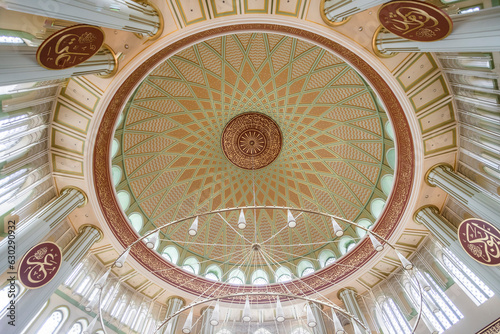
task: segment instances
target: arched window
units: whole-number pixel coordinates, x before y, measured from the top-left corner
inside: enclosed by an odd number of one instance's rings
[[[394,131],[391,123],[389,122],[391,121],[387,121],[385,124],[385,129],[386,133],[390,139],[394,140]]]
[[[386,153],[386,158],[388,163],[390,167],[394,170],[396,165],[396,152],[394,148],[390,148]]]
[[[115,157],[119,150],[120,145],[118,139],[114,138],[112,144],[111,154],[112,158]]]
[[[163,250],[162,255],[166,260],[174,264],[177,264],[179,256],[179,254],[176,247],[172,246],[168,246]]]
[[[287,267],[283,267],[283,266],[277,269],[275,273],[275,278],[276,282],[281,283],[287,282],[292,280],[292,272]]]
[[[215,281],[220,281],[222,277],[222,271],[220,267],[217,265],[213,264],[209,266],[208,266],[205,274],[205,278]]]
[[[373,223],[369,220],[365,218],[358,220],[357,224],[365,228],[370,229],[373,225]],[[368,232],[358,227],[356,227],[356,232],[359,238],[363,238]]]
[[[344,236],[340,238],[338,245],[339,250],[342,255],[346,254],[349,251],[356,246],[356,242],[352,237],[348,236]]]
[[[270,331],[264,328],[260,328],[258,329],[253,333],[256,334],[273,334]]]
[[[37,334],[55,334],[61,327],[66,319],[68,315],[68,311],[65,307],[60,307],[52,312],[42,325],[37,332]]]
[[[129,216],[129,220],[134,230],[138,233],[140,232],[143,226],[143,218],[141,214],[137,213],[133,213]]]
[[[449,328],[463,317],[461,313],[452,302],[445,294],[430,275],[426,271],[423,275],[421,272],[417,272],[422,282],[424,282],[432,288],[428,291],[422,291],[424,297],[424,301],[422,305],[422,309],[426,319],[428,320],[437,331],[442,332]],[[420,295],[416,287],[418,286],[414,280],[412,283],[407,282],[405,285],[406,288],[411,290],[411,293],[414,300],[414,304],[418,306],[418,300],[420,300]],[[439,308],[439,312],[433,312],[429,306],[428,301],[434,304]]]
[[[381,319],[389,334],[411,334],[412,331],[406,319],[399,308],[395,303],[392,298],[386,297],[380,300],[380,304],[382,313],[382,319]]]
[[[320,265],[322,268],[327,266],[335,262],[336,260],[335,254],[331,250],[327,249],[325,249],[319,254],[318,258]]]
[[[269,283],[269,279],[267,274],[264,270],[260,269],[257,270],[253,272],[251,279],[253,285],[264,285]]]
[[[84,330],[88,325],[88,323],[86,319],[81,319],[79,320],[73,324],[68,333],[69,334],[82,334]]]
[[[445,249],[442,255],[442,262],[444,267],[455,280],[467,293],[478,306],[494,295],[494,292],[483,282],[462,262],[451,252]]]
[[[295,329],[290,333],[293,334],[310,334],[310,332],[302,327],[299,327]]]
[[[78,286],[75,292],[77,294],[81,295],[85,293],[88,287],[92,280],[92,277],[89,275],[87,275],[81,282]]]
[[[112,176],[113,184],[115,187],[120,183],[122,176],[122,171],[120,167],[114,165],[112,168]]]
[[[129,193],[123,190],[121,191],[119,191],[117,195],[118,201],[120,205],[121,208],[125,211],[127,210],[130,204],[131,200]]]
[[[314,273],[315,270],[313,265],[310,261],[306,260],[301,260],[303,261],[300,261],[297,267],[297,272],[299,277],[303,277],[311,274]]]
[[[370,209],[371,213],[375,219],[379,218],[382,212],[385,205],[385,201],[379,198],[377,198],[373,200],[370,205]]]
[[[199,272],[200,266],[199,262],[196,258],[192,257],[188,257],[184,262],[182,268],[187,271],[197,275]]]
[[[79,274],[83,267],[84,262],[80,262],[77,266],[72,272],[70,276],[68,277],[64,283],[64,285],[65,285],[71,288],[76,282],[76,278],[78,274]]]
[[[110,315],[115,318],[118,318],[127,305],[128,304],[126,295],[122,295],[119,302],[116,303],[111,312]]]
[[[231,284],[236,284],[238,285],[245,284],[245,276],[243,272],[239,269],[234,269],[229,273],[227,282]]]
[[[389,195],[392,189],[394,181],[394,176],[391,174],[385,174],[381,179],[381,186],[382,190],[386,196],[390,196]]]

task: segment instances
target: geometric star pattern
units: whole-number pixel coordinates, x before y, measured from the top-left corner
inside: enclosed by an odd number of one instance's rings
[[[384,125],[388,118],[378,103],[371,89],[357,72],[340,58],[317,46],[295,38],[269,33],[243,33],[218,37],[192,46],[169,58],[152,71],[134,93],[124,111],[123,121],[114,135],[120,141],[120,152],[112,161],[123,169],[124,180],[117,189],[127,189],[132,196],[132,203],[126,213],[139,212],[146,217],[146,229],[186,216],[219,208],[253,205],[269,205],[290,206],[322,211],[341,216],[354,221],[362,217],[370,217],[368,205],[373,196],[386,199],[380,188],[380,176],[394,171],[386,164],[385,152],[394,145],[384,132]],[[283,135],[283,146],[277,159],[267,167],[254,171],[239,168],[228,161],[221,149],[221,134],[226,124],[236,115],[251,111],[265,113],[277,123]],[[235,252],[243,241],[217,216],[200,219],[199,233],[190,244],[183,244],[190,221],[162,231],[163,238],[170,239],[189,254],[194,254],[201,259],[220,259],[222,263],[224,255]],[[284,231],[271,241],[270,245],[282,245],[287,261],[296,261],[301,256],[312,256],[325,245],[313,245],[320,240],[334,240],[329,221],[309,216],[297,219],[298,227]],[[286,225],[286,216],[276,211],[246,212],[247,227],[242,233],[259,241],[266,240]],[[236,226],[238,212],[222,216]],[[354,231],[346,226],[346,233],[354,236]],[[224,245],[208,247],[209,243]]]

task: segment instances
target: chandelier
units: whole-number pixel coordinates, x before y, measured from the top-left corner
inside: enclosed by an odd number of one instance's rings
[[[382,252],[386,247],[395,251],[403,269],[411,278],[419,293],[418,304],[419,312],[412,329],[413,333],[417,327],[421,316],[424,297],[422,290],[426,291],[430,289],[427,283],[420,279],[412,263],[397,250],[395,246],[382,236],[368,228],[345,218],[314,210],[283,206],[255,206],[249,206],[218,209],[192,215],[166,223],[151,230],[138,238],[127,247],[113,262],[106,272],[95,282],[95,287],[100,289],[98,299],[99,307],[98,314],[86,331],[91,331],[99,318],[103,331],[106,331],[102,307],[103,293],[105,287],[109,282],[109,275],[112,269],[123,267],[131,250],[143,243],[150,249],[154,249],[160,238],[160,231],[178,224],[185,223],[189,224],[188,234],[192,237],[196,236],[204,217],[218,215],[245,243],[249,251],[247,256],[232,266],[239,267],[245,264],[249,265],[252,258],[259,255],[264,265],[272,271],[278,262],[272,257],[273,248],[268,246],[269,241],[275,238],[285,229],[295,229],[300,224],[299,217],[307,215],[316,215],[329,220],[333,238],[343,237],[345,228],[349,226],[364,230],[376,252]],[[271,285],[263,285],[249,289],[247,284],[236,286],[229,282],[214,281],[204,294],[197,297],[183,307],[169,315],[157,325],[154,333],[161,333],[170,321],[181,314],[188,314],[182,326],[182,333],[190,334],[197,323],[193,323],[193,311],[195,307],[206,304],[213,308],[209,321],[209,326],[218,326],[221,322],[221,306],[233,309],[238,309],[241,313],[240,321],[248,324],[257,319],[252,319],[251,308],[260,307],[264,306],[274,312],[274,321],[278,324],[289,320],[285,315],[283,304],[292,305],[298,301],[306,302],[303,313],[306,325],[310,328],[316,327],[318,321],[312,311],[309,303],[314,303],[330,310],[330,312],[321,311],[326,318],[333,322],[336,334],[342,334],[346,332],[339,317],[346,319],[352,324],[356,334],[370,331],[366,324],[348,311],[336,305],[319,291],[314,290],[314,294],[297,293],[298,290],[291,291],[286,285],[306,284],[301,277],[294,276],[289,282],[278,282]],[[252,222],[248,222],[244,214],[250,211],[254,212],[254,224],[256,219],[255,211],[268,210],[279,211],[286,220],[286,225],[267,239],[259,243],[257,239],[251,240],[240,233]],[[238,219],[235,223],[228,222],[223,215],[234,211],[239,212]],[[245,291],[239,291],[240,288],[246,288]],[[250,301],[255,302],[252,307]]]

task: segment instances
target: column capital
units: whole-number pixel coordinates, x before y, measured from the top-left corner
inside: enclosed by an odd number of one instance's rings
[[[429,168],[429,170],[425,173],[424,178],[424,180],[426,184],[432,187],[436,187],[436,184],[433,184],[430,180],[430,174],[436,170],[438,168],[442,168],[446,170],[450,170],[450,171],[454,172],[454,169],[450,164],[446,163],[439,163]]]
[[[109,78],[114,76],[118,70],[118,64],[119,62],[118,57],[114,50],[108,45],[103,43],[101,51],[103,49],[104,49],[108,51],[113,59],[114,65],[112,71],[108,73],[102,74],[96,74],[98,77],[103,78]]]
[[[431,205],[425,205],[416,210],[414,214],[413,215],[413,220],[418,224],[422,224],[418,218],[418,215],[425,209],[429,209],[433,211],[434,213],[439,214],[440,212],[439,208],[434,205],[430,204]]]
[[[83,224],[85,225],[81,225],[78,229],[78,231],[80,234],[83,233],[86,228],[91,228],[96,230],[99,234],[99,239],[95,241],[96,243],[102,240],[104,237],[102,230],[98,227],[94,225],[90,224]]]
[[[357,294],[357,290],[353,287],[347,287],[340,289],[337,293],[337,297],[340,299],[342,299],[342,293],[346,291],[349,291],[353,293]]]
[[[66,186],[62,188],[59,194],[61,195],[62,194],[66,192],[68,192],[72,190],[75,190],[80,193],[83,197],[83,203],[77,206],[80,208],[84,206],[88,203],[88,198],[86,193],[81,189],[77,187],[73,186]]]
[[[165,304],[167,304],[172,300],[176,299],[181,301],[184,304],[182,305],[187,305],[187,303],[185,299],[179,296],[171,296],[167,298]]]

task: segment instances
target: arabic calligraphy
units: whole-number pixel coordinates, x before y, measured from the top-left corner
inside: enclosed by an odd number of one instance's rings
[[[472,218],[463,221],[459,227],[458,232],[458,237],[462,246],[467,253],[478,262],[488,265],[500,265],[500,232],[496,227],[485,221],[478,219]]]
[[[51,242],[45,242],[35,246],[26,253],[21,262],[18,269],[19,279],[24,286],[28,288],[38,288],[48,283],[56,274],[61,264],[62,255],[59,247],[55,244]]]
[[[37,60],[40,65],[48,69],[52,69],[56,70],[70,68],[78,65],[84,62],[93,56],[100,49],[104,42],[104,33],[100,28],[88,25],[77,25],[59,31],[47,38],[37,50]]]
[[[452,22],[448,15],[439,8],[429,4],[416,1],[395,1],[384,4],[379,11],[379,20],[384,27],[391,32],[401,37],[417,41],[434,41],[442,39],[449,35],[452,29]]]

